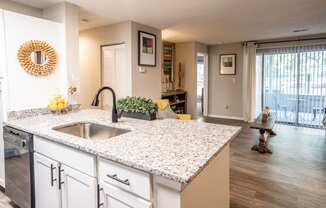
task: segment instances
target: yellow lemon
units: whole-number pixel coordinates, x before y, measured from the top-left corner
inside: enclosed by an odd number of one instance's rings
[[[58,106],[58,110],[59,108],[60,110],[65,108],[64,103],[60,102],[62,103],[60,103],[56,106]]]

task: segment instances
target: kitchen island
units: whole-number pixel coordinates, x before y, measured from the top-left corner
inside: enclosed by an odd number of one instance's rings
[[[42,202],[38,199],[46,193],[43,181],[39,177],[47,172],[42,165],[49,168],[51,179],[58,184],[59,190],[47,190],[51,194],[59,192],[60,200],[64,202],[64,207],[73,208],[78,206],[87,208],[96,207],[114,208],[119,207],[187,208],[203,207],[207,208],[220,207],[229,207],[229,142],[241,131],[240,127],[211,124],[198,121],[183,121],[172,119],[149,121],[123,118],[117,123],[112,123],[110,119],[110,112],[99,110],[89,109],[62,115],[43,115],[23,119],[9,120],[5,125],[34,134],[35,166],[35,178],[36,208],[41,208]],[[52,128],[78,122],[88,122],[128,130],[128,132],[109,139],[90,140],[57,131]],[[88,178],[90,183],[79,190],[70,191],[77,188],[77,179],[79,175],[85,185]],[[48,187],[51,189],[57,185]]]

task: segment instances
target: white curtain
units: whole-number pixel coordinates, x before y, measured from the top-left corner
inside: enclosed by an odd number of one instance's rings
[[[243,94],[243,113],[244,121],[249,122],[254,120],[256,116],[256,83],[256,48],[257,50],[256,44],[251,42],[248,42],[244,44],[243,51]]]

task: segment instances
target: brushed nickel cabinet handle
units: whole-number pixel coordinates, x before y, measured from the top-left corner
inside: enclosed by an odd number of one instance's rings
[[[101,203],[100,200],[101,200],[100,197],[100,192],[103,191],[103,188],[100,187],[100,185],[97,185],[97,194],[98,208],[101,208],[104,204],[105,203]]]
[[[61,190],[62,186],[62,184],[64,184],[63,180],[62,182],[62,177],[61,173],[64,172],[64,168],[63,170],[60,164],[59,169],[59,190]]]
[[[112,174],[114,175],[107,174],[107,178],[108,177],[114,180],[124,184],[125,185],[130,186],[130,182],[129,179],[122,179],[118,178],[117,174]]]
[[[57,168],[52,165],[54,164],[49,165],[52,167],[50,167],[51,169],[51,187],[55,186],[54,185],[54,181],[58,180],[53,178],[55,177],[54,176],[53,171]]]

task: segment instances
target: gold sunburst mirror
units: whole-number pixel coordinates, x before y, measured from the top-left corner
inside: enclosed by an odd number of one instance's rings
[[[46,42],[44,41],[36,40],[33,40],[26,42],[22,45],[21,46],[18,52],[18,59],[20,63],[20,64],[25,71],[33,75],[38,76],[44,76],[48,75],[52,72],[53,72],[56,66],[57,58],[56,53],[52,46]]]

